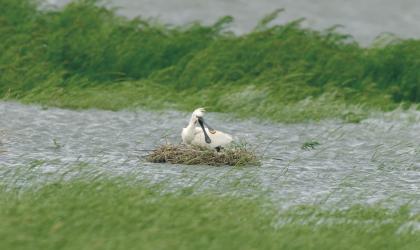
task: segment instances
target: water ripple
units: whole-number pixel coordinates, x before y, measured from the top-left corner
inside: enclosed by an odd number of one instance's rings
[[[175,111],[153,112],[139,110],[114,112],[94,110],[74,111],[52,108],[48,109],[9,102],[0,102],[0,177],[3,181],[20,185],[43,183],[59,178],[71,178],[75,176],[109,174],[115,176],[129,176],[135,179],[167,183],[170,188],[195,186],[197,190],[205,189],[224,194],[242,194],[258,196],[263,191],[284,207],[300,204],[328,204],[344,206],[355,204],[382,203],[392,207],[410,203],[415,210],[420,210],[420,114],[417,110],[375,114],[358,124],[347,124],[334,120],[313,123],[283,124],[256,121],[252,120],[240,121],[224,115],[208,114],[208,121],[216,127],[246,141],[265,157],[262,166],[241,168],[155,164],[145,162],[143,156],[147,151],[166,141],[180,142],[180,131],[188,120],[189,114]],[[321,144],[312,150],[301,150],[302,143],[315,140]]]

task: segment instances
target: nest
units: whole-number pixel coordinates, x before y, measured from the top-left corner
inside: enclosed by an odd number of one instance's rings
[[[176,145],[172,144],[166,144],[159,147],[146,156],[147,161],[155,163],[170,163],[175,164],[198,165],[204,165],[221,166],[225,165],[234,166],[259,165],[259,161],[255,153],[248,149],[243,145],[236,145],[223,149],[219,152],[213,149],[203,148],[204,147],[191,146],[180,144]]]

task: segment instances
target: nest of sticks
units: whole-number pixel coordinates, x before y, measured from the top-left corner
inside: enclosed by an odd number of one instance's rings
[[[225,165],[234,166],[259,165],[260,163],[258,158],[252,150],[247,149],[245,145],[233,145],[218,152],[215,150],[201,147],[178,144],[163,144],[146,156],[146,160],[150,162],[157,163],[185,164],[188,165],[204,165],[221,166]]]

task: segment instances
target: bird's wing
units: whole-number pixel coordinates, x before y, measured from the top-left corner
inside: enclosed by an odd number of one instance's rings
[[[220,146],[224,146],[232,142],[232,138],[230,135],[217,130],[215,130],[215,133],[211,133],[206,127],[206,131],[211,140],[211,143],[209,144],[206,143],[204,134],[201,128],[200,127],[196,127],[195,129],[194,138],[192,143],[198,145],[206,146],[214,148]]]
[[[216,147],[219,146],[224,146],[231,143],[232,142],[232,138],[229,134],[216,130],[215,133],[209,133],[208,131],[209,137],[210,137],[212,146]]]

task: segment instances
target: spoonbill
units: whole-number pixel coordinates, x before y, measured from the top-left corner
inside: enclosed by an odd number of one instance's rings
[[[232,136],[226,133],[216,130],[212,128],[205,122],[203,117],[205,112],[205,108],[197,108],[192,114],[190,121],[187,127],[183,128],[182,133],[182,140],[184,144],[201,146],[214,149],[218,151],[223,147],[227,145],[232,142]],[[201,128],[197,127],[196,126],[198,122]]]

